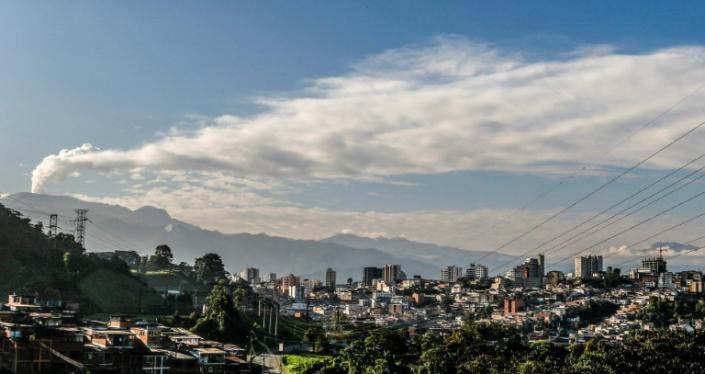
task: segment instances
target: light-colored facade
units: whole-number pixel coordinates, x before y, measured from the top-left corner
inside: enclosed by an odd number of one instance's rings
[[[464,273],[467,278],[479,280],[488,279],[488,269],[486,266],[479,264],[471,263]]]
[[[450,265],[442,269],[440,275],[441,279],[439,280],[446,282],[456,282],[462,275],[462,268],[454,265]]]
[[[395,284],[400,278],[401,269],[401,265],[393,264],[387,264],[383,266],[382,279],[388,284]]]
[[[586,256],[575,256],[575,277],[582,279],[592,279],[595,274],[603,271],[603,257],[598,255],[590,255]]]

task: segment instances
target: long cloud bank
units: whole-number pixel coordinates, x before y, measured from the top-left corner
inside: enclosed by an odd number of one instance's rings
[[[220,171],[242,176],[281,179],[293,178],[354,179],[380,178],[411,173],[428,174],[452,171],[485,169],[540,173],[594,160],[619,139],[624,139],[705,80],[705,48],[697,46],[669,48],[642,54],[622,54],[603,49],[584,49],[579,53],[538,61],[456,37],[445,37],[428,44],[391,50],[359,62],[346,75],[314,79],[305,90],[288,96],[259,99],[264,111],[249,117],[221,116],[194,131],[169,133],[159,140],[133,149],[99,149],[89,144],[47,156],[32,172],[32,192],[39,192],[81,170],[107,171],[140,169]],[[656,126],[646,128],[600,161],[603,166],[621,166],[633,162],[702,120],[702,92],[681,103]],[[700,144],[692,141],[653,161],[651,167],[672,167],[693,156]]]

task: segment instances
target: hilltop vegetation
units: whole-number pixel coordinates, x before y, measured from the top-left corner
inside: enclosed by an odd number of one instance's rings
[[[79,290],[98,307],[100,311],[106,312],[140,314],[158,314],[166,312],[164,302],[161,296],[151,288],[147,287],[136,278],[128,274],[120,273],[104,269],[98,269],[81,278],[77,285]]]
[[[130,305],[139,305],[131,302],[138,297],[144,300],[144,307],[153,311],[159,311],[160,298],[158,294],[137,278],[131,275],[127,265],[118,259],[104,260],[85,253],[85,249],[75,242],[73,236],[61,233],[52,238],[46,235],[41,224],[32,225],[30,219],[23,217],[20,213],[0,205],[0,285],[0,296],[4,301],[11,292],[37,294],[42,299],[57,299],[79,301],[84,312],[106,312],[110,313],[131,312]]]
[[[594,373],[705,373],[705,351],[701,348],[705,342],[705,333],[701,331],[692,334],[666,331],[635,333],[621,342],[593,340],[587,343],[570,346],[560,346],[544,343],[529,345],[522,342],[519,334],[510,327],[491,323],[469,323],[446,339],[428,334],[413,339],[408,344],[408,337],[397,331],[375,330],[366,337],[354,341],[338,355],[324,359],[292,360],[290,373],[302,374],[421,373],[425,374],[486,373],[536,374],[543,373],[587,374]]]

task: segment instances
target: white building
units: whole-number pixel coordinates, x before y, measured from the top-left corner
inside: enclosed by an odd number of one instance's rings
[[[603,257],[599,255],[590,255],[586,256],[575,256],[575,277],[582,279],[590,279],[594,278],[595,274],[603,271]]]
[[[293,299],[297,302],[300,302],[306,299],[306,287],[302,285],[292,285],[290,286],[289,287],[289,297]]]
[[[456,282],[462,275],[462,268],[454,265],[451,265],[446,267],[441,270],[441,281],[448,282]]]
[[[488,269],[486,266],[479,264],[471,263],[465,272],[465,276],[471,279],[482,280],[488,278]]]

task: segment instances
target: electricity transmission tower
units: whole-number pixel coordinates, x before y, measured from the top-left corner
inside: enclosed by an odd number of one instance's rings
[[[85,249],[85,238],[86,222],[90,222],[87,216],[88,209],[76,209],[76,219],[72,220],[75,226],[75,238],[76,242],[80,244]]]
[[[58,232],[58,215],[56,214],[51,214],[50,216],[49,231],[49,236],[53,238],[54,236],[55,238]]]

